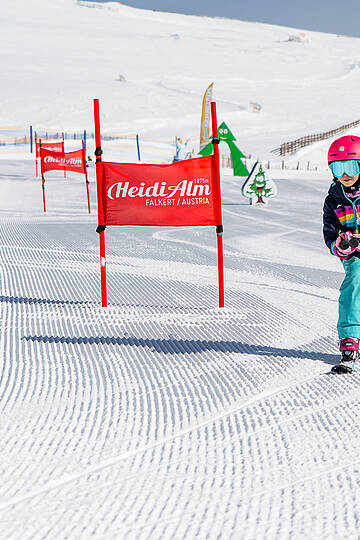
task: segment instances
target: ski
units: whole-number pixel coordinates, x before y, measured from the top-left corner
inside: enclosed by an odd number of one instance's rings
[[[351,363],[341,363],[333,366],[331,370],[332,373],[342,374],[353,373],[355,370],[355,362]]]

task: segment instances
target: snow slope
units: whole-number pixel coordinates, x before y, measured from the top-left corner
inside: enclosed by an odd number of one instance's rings
[[[279,195],[266,207],[249,206],[240,193],[241,182],[224,169],[222,176],[225,262],[226,308],[217,309],[216,237],[213,228],[108,228],[106,232],[108,268],[109,308],[100,308],[98,240],[95,214],[87,215],[84,180],[78,175],[49,173],[46,185],[48,214],[43,216],[40,181],[34,177],[34,162],[24,153],[13,154],[5,147],[0,164],[0,420],[0,539],[193,539],[357,539],[360,521],[359,421],[359,372],[346,378],[328,373],[337,357],[336,330],[338,288],[342,278],[341,263],[329,255],[321,237],[321,206],[329,184],[328,172],[280,171],[274,175]],[[307,44],[283,41],[295,30],[240,22],[142,11],[118,5],[85,7],[81,2],[5,1],[2,13],[0,39],[12,42],[11,55],[0,49],[2,70],[8,75],[1,86],[3,127],[25,123],[33,116],[39,124],[57,129],[91,127],[91,97],[101,97],[104,130],[134,132],[139,128],[166,144],[179,129],[197,139],[199,100],[208,81],[215,79],[221,117],[235,125],[254,154],[260,144],[269,149],[305,128],[317,131],[354,119],[355,102],[345,81],[357,82],[357,69],[347,71],[346,61],[358,40],[311,33]],[[264,111],[256,117],[246,109],[249,98],[263,103]],[[326,142],[308,150],[321,164]],[[94,169],[89,169],[92,205],[96,201]],[[342,86],[350,100],[335,108]],[[133,149],[122,147],[121,158],[133,160]],[[159,159],[156,148],[148,147],[148,159]],[[114,81],[119,71],[127,77],[127,84]],[[35,56],[35,31],[43,54]],[[115,156],[119,149],[108,144],[104,151]],[[236,72],[234,49],[243,63]],[[16,37],[21,34],[28,46],[23,50]],[[338,46],[331,57],[326,52],[335,42]]]

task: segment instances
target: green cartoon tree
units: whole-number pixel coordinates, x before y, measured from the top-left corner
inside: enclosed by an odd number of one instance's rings
[[[234,142],[236,139],[224,121],[218,128],[218,132],[220,140],[226,143],[229,147],[231,155],[233,166],[233,172],[234,176],[248,176],[249,172],[244,164],[242,160],[245,156],[236,145]],[[212,143],[210,143],[202,149],[199,153],[204,156],[212,155],[213,147]]]
[[[254,170],[256,173],[253,179],[249,176],[242,189],[243,195],[253,200],[258,204],[266,204],[268,201],[268,199],[276,195],[276,189],[275,185],[271,179],[265,177],[265,173],[263,169],[261,164],[258,164],[257,172]]]

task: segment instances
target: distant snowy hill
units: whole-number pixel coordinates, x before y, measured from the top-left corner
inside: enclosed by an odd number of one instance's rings
[[[268,159],[270,151],[284,141],[315,132],[328,130],[360,118],[360,106],[356,90],[360,81],[359,39],[306,31],[303,41],[296,41],[302,31],[290,28],[225,19],[182,15],[136,9],[116,2],[102,4],[71,0],[56,2],[45,0],[2,0],[0,66],[3,75],[0,90],[2,107],[0,127],[32,124],[57,129],[92,129],[92,98],[101,98],[104,131],[126,134],[137,134],[171,142],[175,135],[189,136],[194,147],[198,146],[201,101],[203,93],[210,82],[215,81],[214,96],[218,103],[220,118],[229,123],[246,153]],[[260,103],[262,109],[259,114],[252,112],[250,102]]]

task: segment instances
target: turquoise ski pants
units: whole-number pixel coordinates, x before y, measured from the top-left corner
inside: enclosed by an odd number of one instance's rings
[[[345,272],[345,277],[340,287],[339,308],[338,331],[339,339],[343,339],[345,337],[355,337],[360,339],[360,258],[352,257],[351,259],[342,261]]]

